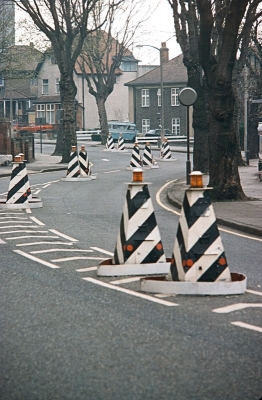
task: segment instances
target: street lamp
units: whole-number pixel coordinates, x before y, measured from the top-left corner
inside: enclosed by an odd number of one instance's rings
[[[164,130],[164,102],[163,83],[163,54],[162,56],[163,47],[159,48],[156,47],[152,45],[138,45],[135,47],[139,48],[146,47],[150,47],[155,49],[159,51],[160,55],[160,75],[161,93],[161,140],[163,140],[165,135]]]

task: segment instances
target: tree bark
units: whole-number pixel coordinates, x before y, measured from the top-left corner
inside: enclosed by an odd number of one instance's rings
[[[230,4],[230,8],[226,17],[220,53],[216,60],[211,55],[210,49],[211,43],[210,39],[213,26],[213,20],[210,2],[206,0],[198,0],[198,6],[200,14],[200,30],[199,51],[200,61],[204,69],[210,91],[209,98],[209,133],[208,137],[209,149],[209,186],[213,187],[212,197],[217,200],[241,200],[246,198],[241,185],[238,169],[237,156],[238,141],[234,127],[233,118],[235,99],[232,87],[232,75],[234,64],[236,58],[238,30],[248,4],[248,0],[232,0]]]
[[[109,130],[108,129],[107,114],[105,104],[106,101],[103,96],[100,96],[96,95],[96,100],[98,111],[100,124],[101,130],[101,136],[102,144],[105,145],[106,143]]]

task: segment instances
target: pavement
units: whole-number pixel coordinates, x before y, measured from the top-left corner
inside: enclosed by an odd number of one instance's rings
[[[249,165],[239,167],[240,178],[243,189],[249,200],[245,201],[214,202],[212,203],[218,224],[250,234],[262,237],[262,181],[260,181],[258,171],[258,159],[253,159],[249,161]],[[44,154],[40,153],[36,153],[36,161],[27,164],[28,174],[57,170],[66,170],[69,165],[60,163],[61,157]],[[167,188],[167,201],[180,210],[183,201],[185,190],[188,186],[186,184],[186,177],[170,184]],[[12,165],[8,166],[0,166],[0,177],[11,176]],[[180,147],[174,148],[171,146],[171,152],[185,152],[186,150]],[[204,175],[204,185],[208,184],[209,175]]]

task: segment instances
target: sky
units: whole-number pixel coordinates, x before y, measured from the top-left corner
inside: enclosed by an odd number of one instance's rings
[[[149,31],[144,36],[142,44],[151,45],[160,48],[162,42],[166,42],[166,45],[169,49],[169,60],[182,53],[180,47],[176,41],[175,35],[174,22],[173,17],[172,10],[167,0],[151,0],[150,3],[154,9],[148,19],[143,25],[144,30]],[[132,50],[135,57],[142,61],[140,64],[159,64],[159,52],[156,50],[149,47],[138,48],[134,47]]]
[[[136,37],[133,48],[130,48],[134,55],[140,62],[141,65],[148,64],[159,65],[159,52],[155,49],[148,47],[138,48],[134,47],[138,44],[153,46],[160,48],[162,42],[166,42],[166,44],[169,49],[169,59],[173,58],[181,53],[180,47],[177,43],[175,37],[174,23],[173,19],[172,10],[167,0],[143,0],[139,3],[141,4],[141,9],[146,15],[146,20],[142,25],[141,30]],[[23,19],[25,14],[20,10],[16,10],[16,21]],[[19,36],[25,38],[23,34]],[[28,41],[33,41],[32,39],[28,39]],[[150,11],[148,11],[148,7],[150,7]],[[26,45],[30,43],[22,43]]]

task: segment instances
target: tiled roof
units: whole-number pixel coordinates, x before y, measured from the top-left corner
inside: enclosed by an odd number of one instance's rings
[[[187,70],[183,63],[183,54],[178,56],[163,64],[163,83],[187,83],[188,78],[187,75]],[[159,66],[136,79],[125,84],[127,86],[155,85],[160,84],[160,66]]]
[[[48,96],[43,96],[39,98],[34,100],[33,103],[35,104],[52,103],[61,103],[61,100],[60,95],[54,96],[50,96],[46,95]]]

